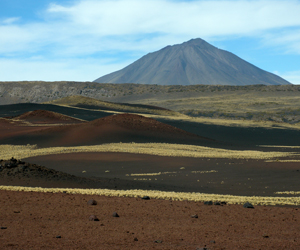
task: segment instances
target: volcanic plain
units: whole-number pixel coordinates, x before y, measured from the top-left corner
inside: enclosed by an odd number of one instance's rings
[[[46,104],[29,103],[2,105],[0,123],[0,248],[5,249],[205,249],[300,249],[299,229],[300,181],[300,127],[296,124],[271,121],[247,121],[192,117],[164,108],[148,105],[107,103],[91,99],[83,104],[78,96]],[[87,204],[90,199],[96,200],[96,205]]]

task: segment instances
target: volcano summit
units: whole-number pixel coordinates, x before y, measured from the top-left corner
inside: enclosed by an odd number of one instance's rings
[[[95,82],[102,83],[134,83],[147,84],[170,85],[194,85],[198,84],[213,85],[236,85],[238,86],[260,84],[269,85],[283,85],[290,84],[289,82],[276,75],[261,69],[249,63],[235,55],[227,51],[219,49],[211,45],[202,39],[198,38],[176,45],[166,47],[160,50],[146,55],[124,68],[120,70],[101,77],[95,80]]]

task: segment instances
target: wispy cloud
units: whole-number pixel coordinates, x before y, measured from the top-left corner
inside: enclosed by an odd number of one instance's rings
[[[36,49],[41,49],[45,46],[52,46],[59,45],[61,52],[68,48],[70,53],[93,53],[104,50],[114,49],[143,50],[155,49],[170,43],[196,37],[210,39],[223,36],[259,36],[263,33],[270,32],[274,41],[287,39],[293,39],[293,43],[300,42],[299,36],[288,34],[277,37],[275,29],[300,26],[300,2],[294,1],[188,1],[145,0],[120,0],[100,1],[91,0],[75,2],[70,6],[64,6],[57,4],[51,4],[45,13],[45,21],[40,23],[2,25],[0,31],[2,44],[1,48],[10,47],[11,51],[18,51],[33,44]],[[145,46],[139,41],[145,39]],[[152,44],[147,43],[148,38]],[[11,21],[16,18],[12,17]]]
[[[112,63],[108,60],[94,59],[67,59],[45,60],[44,58],[34,57],[35,58],[17,59],[0,59],[1,81],[20,81],[24,80],[59,81],[67,80],[72,81],[90,81],[96,79],[105,72],[111,72],[126,66],[130,62],[126,60],[120,63]]]
[[[284,74],[278,73],[278,75],[279,75],[283,78],[294,84],[300,85],[300,70],[296,71],[292,71],[283,73]]]
[[[0,20],[0,24],[5,24],[5,25],[14,23],[18,21],[19,19],[20,21],[20,17],[14,17],[10,18],[6,18],[2,20]]]
[[[44,19],[32,22],[23,22],[22,18],[12,17],[0,21],[0,52],[2,57],[13,59],[30,57],[40,55],[48,62],[68,58],[108,57],[109,52],[113,58],[115,53],[131,53],[137,57],[170,44],[180,43],[193,38],[200,37],[209,41],[226,39],[230,37],[255,37],[268,46],[280,46],[287,53],[300,53],[300,32],[294,32],[300,29],[300,2],[295,0],[280,1],[260,0],[202,1],[150,0],[79,0],[66,4],[52,3],[44,11]]]

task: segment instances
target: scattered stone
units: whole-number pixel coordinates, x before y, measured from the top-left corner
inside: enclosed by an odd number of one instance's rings
[[[145,196],[140,199],[146,200],[150,200],[150,197],[149,196]]]
[[[162,240],[155,240],[154,243],[162,243]]]
[[[211,240],[210,243],[217,243],[213,240]]]
[[[269,238],[269,236],[265,234],[261,237],[265,238]]]
[[[138,241],[138,240],[135,236],[134,241]]]
[[[1,229],[7,229],[7,227],[1,227]]]
[[[198,215],[196,214],[192,215],[191,214],[191,218],[198,218]]]
[[[96,217],[98,216],[92,215],[89,217],[89,221],[98,221],[100,220]]]
[[[20,213],[20,211],[14,211],[14,213]]]
[[[195,250],[210,250],[208,248],[204,247],[202,248],[198,248]]]
[[[253,210],[254,207],[251,203],[247,202],[242,206],[245,208],[252,208]]]
[[[113,214],[113,217],[119,217],[119,216],[115,211]]]
[[[206,201],[205,200],[204,205],[213,205],[213,202],[211,201]]]
[[[61,236],[59,235],[57,236],[55,237],[57,238],[61,238]]]
[[[97,205],[97,202],[93,199],[90,200],[86,203],[89,205]]]

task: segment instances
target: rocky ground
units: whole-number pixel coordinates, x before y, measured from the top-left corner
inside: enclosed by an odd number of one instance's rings
[[[90,195],[77,195],[65,193],[51,193],[0,191],[0,249],[7,249],[186,249],[190,250],[203,249],[217,250],[224,249],[287,249],[296,250],[300,248],[299,231],[299,224],[300,216],[299,209],[294,207],[276,207],[254,206],[254,208],[247,208],[242,205],[211,205],[200,202],[174,201],[152,199],[148,200],[140,198],[110,197]],[[91,199],[96,201],[97,205],[88,205]]]

